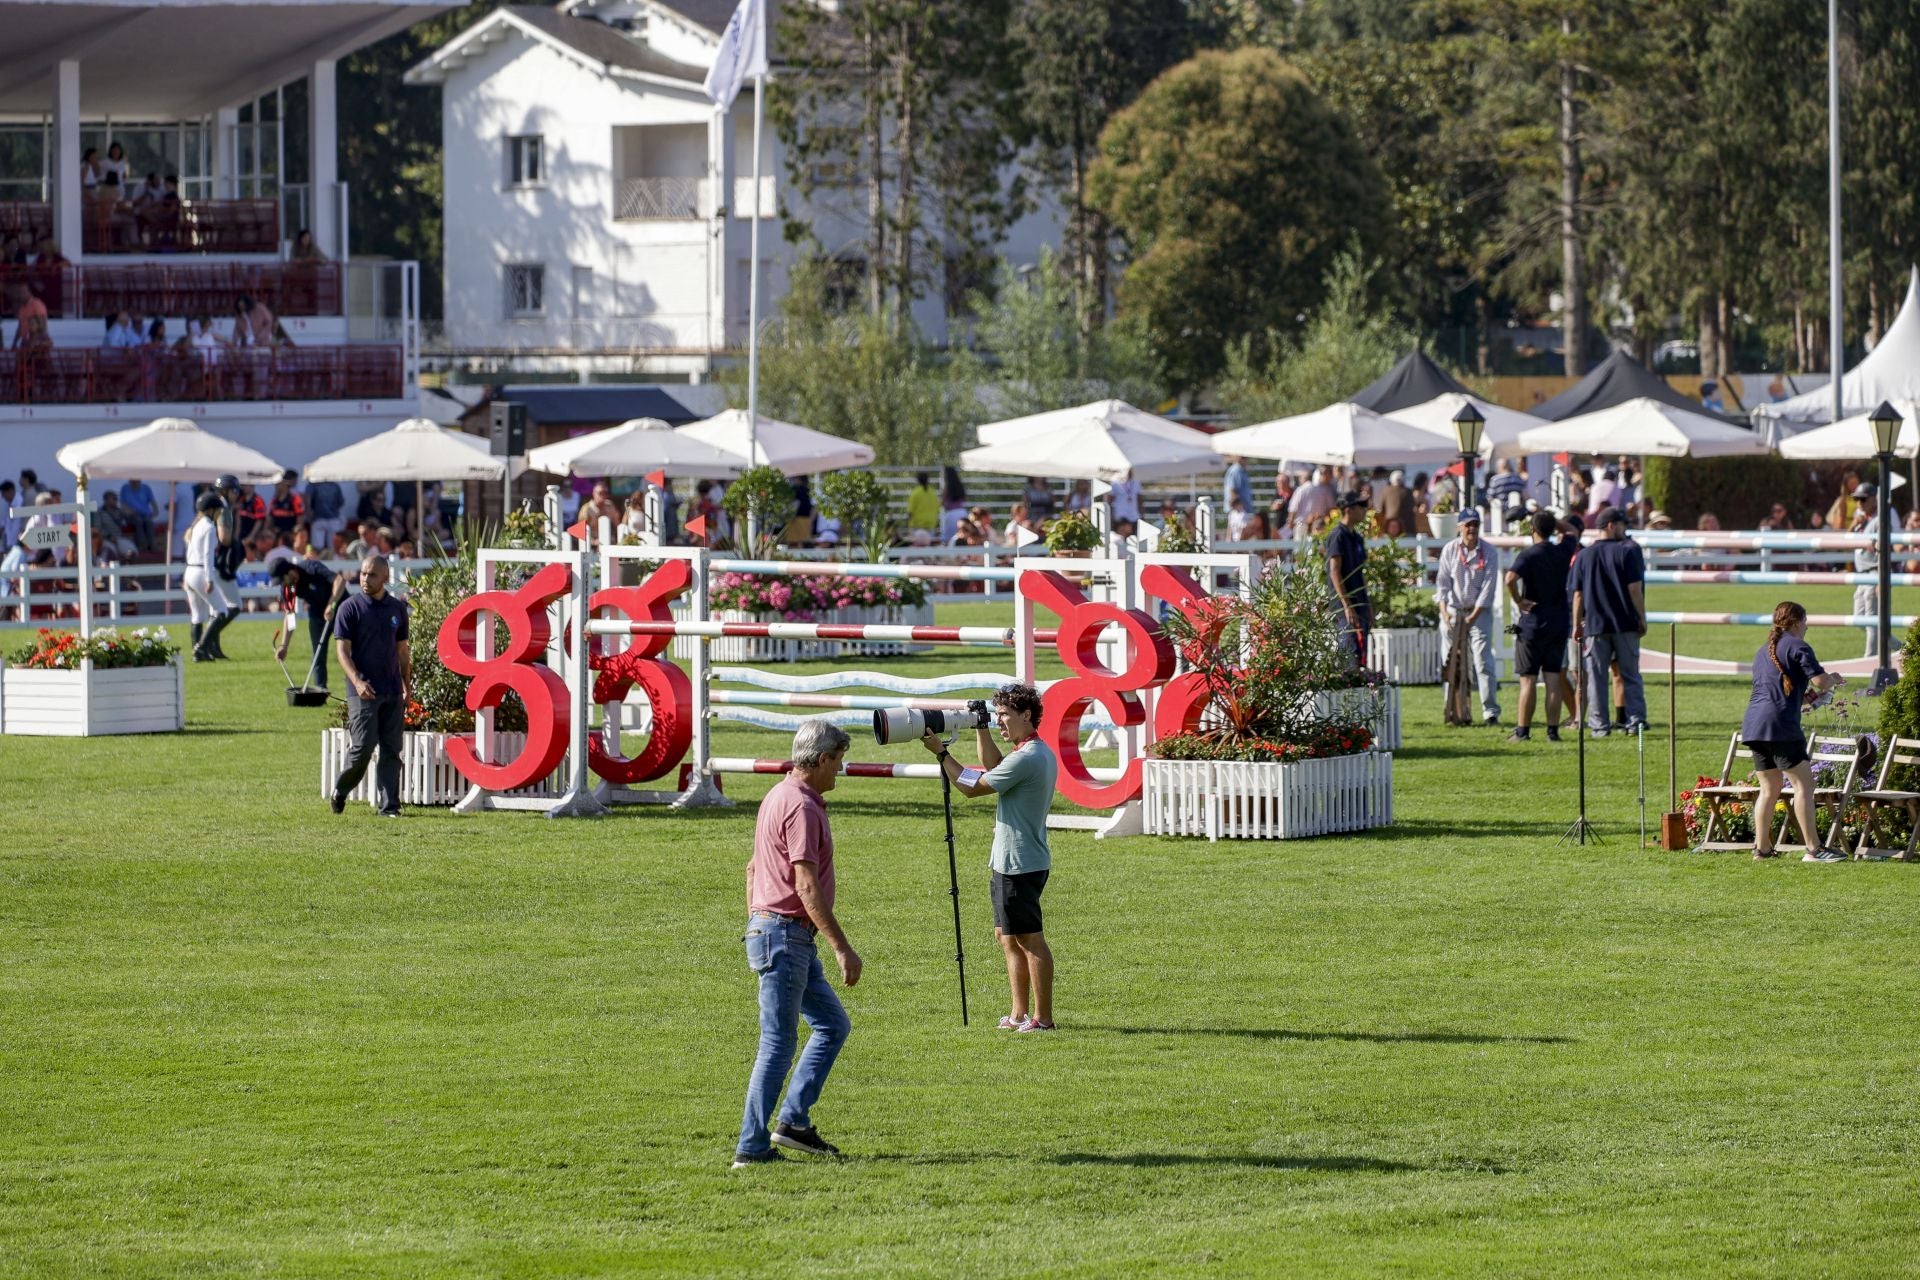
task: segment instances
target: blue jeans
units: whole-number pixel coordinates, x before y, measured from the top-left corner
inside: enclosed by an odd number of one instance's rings
[[[1588,721],[1590,729],[1597,733],[1608,731],[1611,690],[1609,676],[1610,667],[1617,661],[1622,681],[1628,724],[1641,724],[1647,721],[1647,706],[1640,666],[1641,638],[1637,632],[1589,634],[1585,642],[1583,683],[1588,691]]]
[[[757,1155],[770,1149],[770,1125],[798,1040],[798,1020],[803,1016],[813,1031],[793,1070],[791,1085],[778,1121],[800,1128],[810,1127],[810,1107],[817,1101],[834,1062],[850,1032],[850,1021],[836,993],[827,981],[812,932],[802,923],[756,913],[750,917],[744,940],[748,963],[759,979],[760,1041],[747,1092],[738,1152]]]

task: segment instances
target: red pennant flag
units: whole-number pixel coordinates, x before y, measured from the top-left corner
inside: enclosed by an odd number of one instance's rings
[[[687,521],[684,525],[686,532],[702,539],[706,537],[708,528],[705,516],[700,516]]]
[[[583,519],[568,527],[564,530],[569,536],[582,541],[586,540],[588,536],[588,523]]]
[[[657,488],[664,488],[666,481],[664,470],[656,470],[644,476],[645,480],[651,485]]]

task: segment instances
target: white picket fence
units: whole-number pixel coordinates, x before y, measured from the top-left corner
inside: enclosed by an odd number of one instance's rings
[[[1143,819],[1145,834],[1236,839],[1293,839],[1388,825],[1392,820],[1392,754],[1369,752],[1285,764],[1273,763],[1146,760],[1143,767]]]
[[[467,794],[471,786],[456,770],[446,754],[446,741],[456,735],[412,730],[403,736],[401,783],[401,804],[420,806],[450,806]],[[348,731],[338,726],[322,730],[321,747],[320,795],[330,797],[345,766],[350,742]],[[540,798],[558,797],[565,792],[563,776],[558,773],[535,786],[506,794]],[[525,734],[500,731],[494,735],[501,759],[509,759],[524,747]],[[377,765],[377,757],[348,799],[372,803]]]
[[[1378,697],[1378,709],[1366,718],[1373,735],[1372,749],[1379,751],[1396,751],[1402,744],[1401,692],[1398,686],[1388,685],[1376,692],[1360,688],[1319,692],[1313,695],[1316,710],[1320,715],[1329,717],[1340,714],[1371,710],[1367,703]]]
[[[1428,627],[1386,628],[1373,631],[1367,634],[1367,666],[1397,685],[1427,685],[1441,683],[1442,669],[1438,623]]]

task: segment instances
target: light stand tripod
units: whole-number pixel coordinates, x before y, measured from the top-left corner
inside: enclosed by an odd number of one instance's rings
[[[1565,831],[1557,844],[1573,842],[1583,845],[1589,842],[1602,843],[1597,831],[1587,817],[1586,759],[1587,722],[1590,711],[1590,702],[1595,692],[1589,680],[1590,660],[1583,640],[1577,639],[1573,642],[1580,645],[1581,696],[1578,706],[1577,725],[1578,817]],[[1607,692],[1603,686],[1601,693]]]
[[[967,992],[964,974],[964,954],[961,925],[951,790],[951,783],[943,760],[939,763],[945,823],[945,838],[949,857],[950,891],[952,902],[956,951],[955,960],[958,972],[963,1027],[968,1024]],[[945,745],[950,747],[953,739],[948,739]]]

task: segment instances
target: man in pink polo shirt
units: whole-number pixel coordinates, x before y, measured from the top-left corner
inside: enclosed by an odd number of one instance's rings
[[[833,841],[823,795],[834,787],[849,744],[848,735],[825,718],[806,720],[794,735],[791,772],[764,797],[757,814],[753,856],[747,868],[749,918],[745,940],[748,963],[759,979],[760,1041],[749,1084],[734,1169],[784,1159],[775,1146],[809,1154],[839,1156],[839,1150],[819,1136],[808,1115],[851,1029],[847,1013],[826,978],[815,939],[822,933],[834,951],[845,986],[855,986],[863,968],[834,915]],[[813,1031],[796,1066],[794,1060],[801,1016]],[[777,1123],[773,1114],[790,1065],[793,1078]]]

